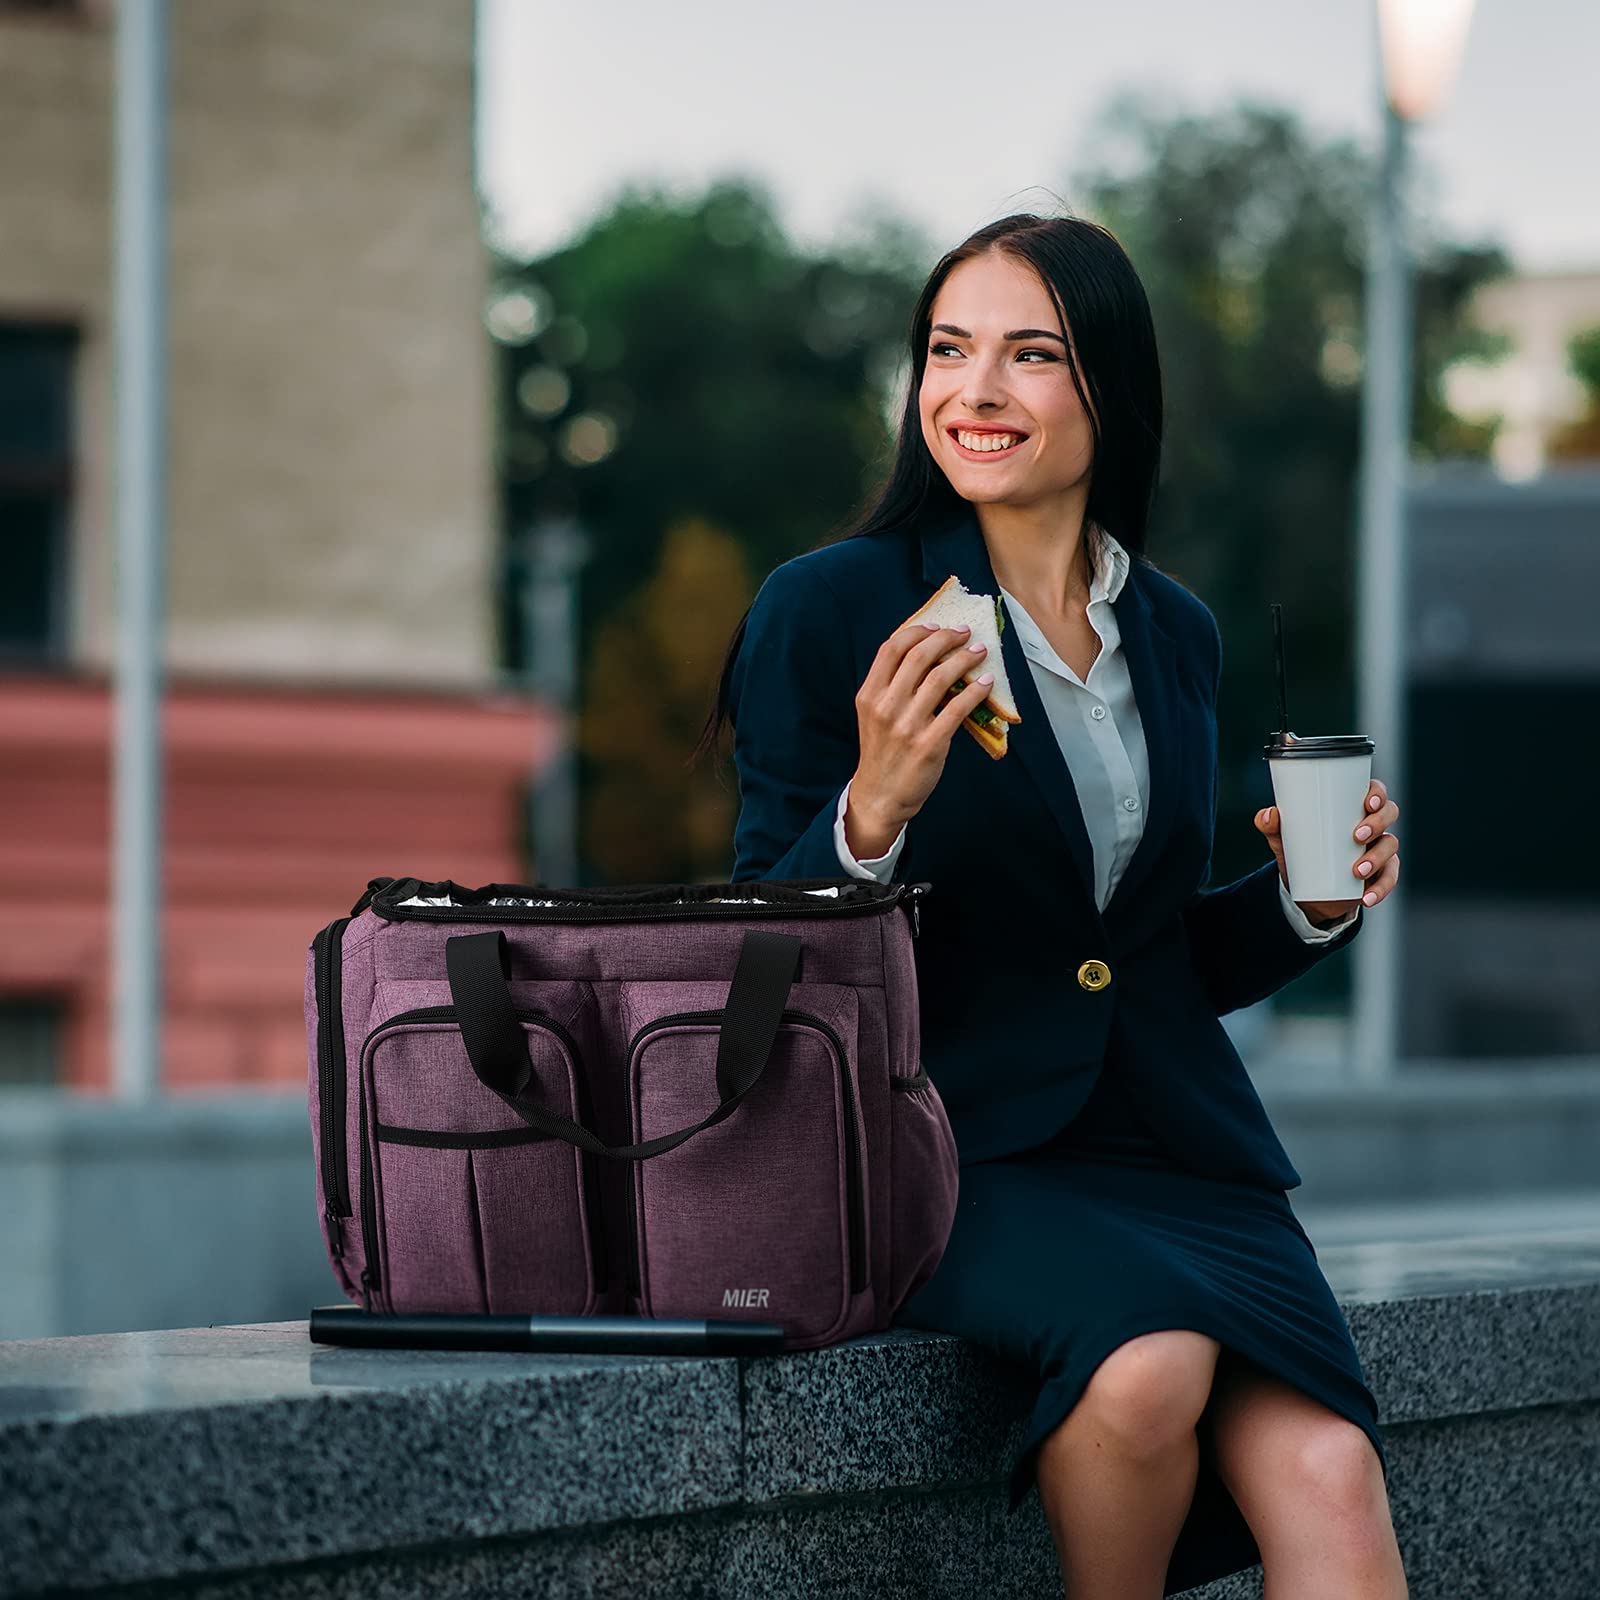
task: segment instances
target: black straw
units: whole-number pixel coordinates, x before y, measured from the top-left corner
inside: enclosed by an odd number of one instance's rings
[[[1282,742],[1287,742],[1289,724],[1287,712],[1286,679],[1281,610],[1281,605],[1274,601],[1271,606],[1273,629],[1279,721],[1281,734],[1285,736]]]

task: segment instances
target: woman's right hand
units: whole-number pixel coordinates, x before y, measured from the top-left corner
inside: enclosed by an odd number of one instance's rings
[[[851,784],[851,811],[860,810],[884,827],[897,830],[919,812],[941,776],[953,734],[971,712],[987,698],[990,682],[976,680],[948,699],[949,689],[985,660],[985,651],[968,648],[969,629],[929,628],[921,622],[904,624],[880,645],[866,679],[855,696],[859,733],[860,759]]]

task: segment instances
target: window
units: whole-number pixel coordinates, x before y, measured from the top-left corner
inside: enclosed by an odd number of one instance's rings
[[[71,325],[0,323],[0,662],[59,660],[65,655],[66,541],[73,482],[72,397],[78,331]]]
[[[0,997],[0,1089],[22,1087],[56,1087],[62,1082],[62,1043],[64,1031],[64,1005],[58,1000],[14,997]]]
[[[1411,895],[1479,901],[1520,901],[1600,908],[1600,841],[1587,822],[1600,781],[1600,750],[1592,733],[1600,724],[1600,678],[1529,673],[1517,679],[1477,677],[1412,685],[1408,699],[1410,793],[1398,798],[1403,813],[1396,827],[1404,858],[1401,865]],[[1542,829],[1533,848],[1518,851],[1503,872],[1485,864],[1484,806],[1494,807],[1478,763],[1487,729],[1494,730],[1495,768],[1519,776],[1520,806]]]
[[[10,13],[25,15],[56,15],[72,17],[84,13],[86,0],[0,0],[0,16]]]

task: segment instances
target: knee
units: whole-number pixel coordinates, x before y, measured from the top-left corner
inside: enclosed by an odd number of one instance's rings
[[[1142,1334],[1112,1350],[1091,1376],[1079,1404],[1092,1418],[1097,1428],[1110,1437],[1129,1455],[1161,1454],[1193,1431],[1206,1405],[1221,1347],[1216,1340],[1195,1330],[1171,1329]]]
[[[1300,1433],[1294,1449],[1287,1453],[1285,1489],[1358,1527],[1386,1502],[1382,1464],[1371,1440],[1362,1428],[1345,1418],[1331,1415]]]

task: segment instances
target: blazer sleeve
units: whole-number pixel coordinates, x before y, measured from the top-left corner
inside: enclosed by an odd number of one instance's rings
[[[740,809],[735,829],[735,860],[730,881],[847,878],[836,848],[834,824],[840,794],[853,775],[860,753],[848,632],[832,587],[797,558],[776,568],[764,582],[751,605],[730,680],[729,713],[734,725],[734,757],[740,788]]]
[[[1364,908],[1358,904],[1353,919],[1331,938],[1313,943],[1302,938],[1284,914],[1280,896],[1281,875],[1275,858],[1226,886],[1208,889],[1212,861],[1209,855],[1200,885],[1182,912],[1195,969],[1219,1017],[1270,996],[1352,941],[1360,930]],[[1207,608],[1214,649],[1213,708],[1220,688],[1222,641],[1215,619]],[[1213,784],[1209,833],[1214,845],[1221,765]]]

